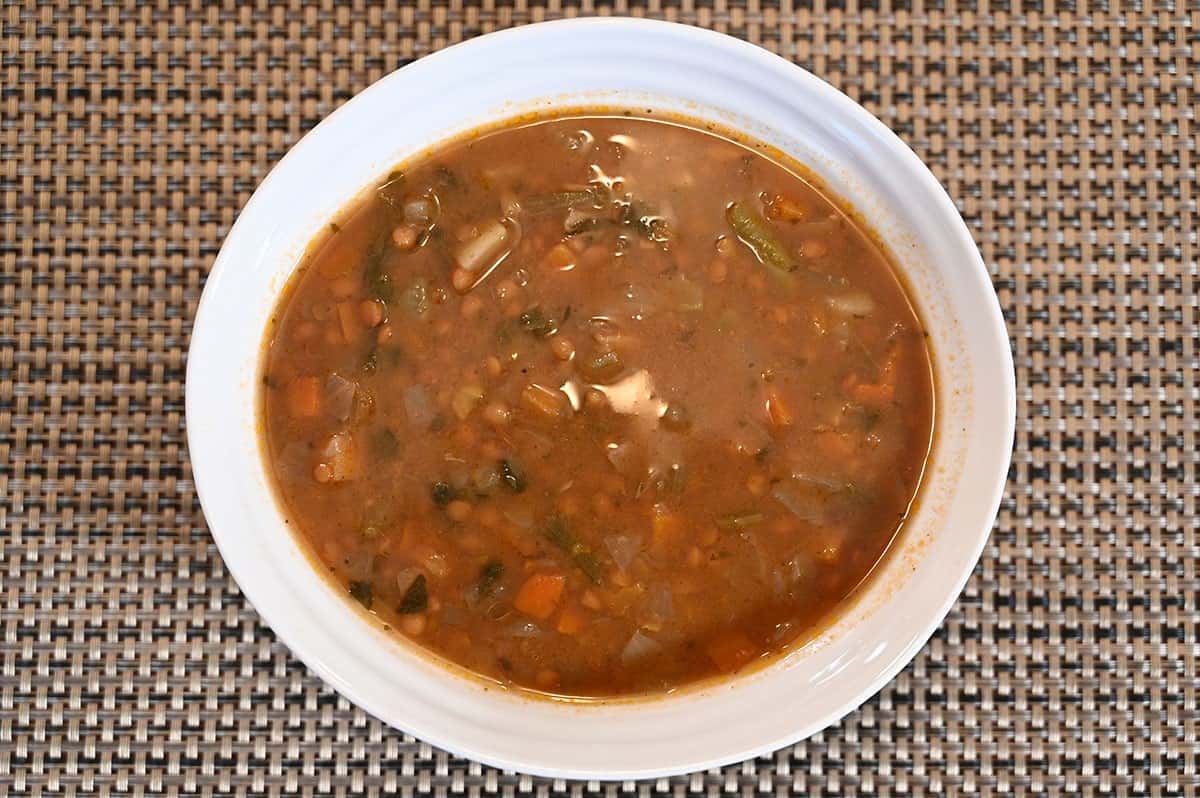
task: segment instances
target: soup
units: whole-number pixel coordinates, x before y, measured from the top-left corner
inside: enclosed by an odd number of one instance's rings
[[[933,381],[923,328],[883,252],[868,233],[780,157],[732,135],[654,118],[596,114],[534,120],[460,139],[385,176],[310,248],[275,314],[264,354],[264,453],[291,524],[346,593],[393,630],[458,665],[504,683],[560,695],[609,696],[659,691],[743,669],[817,631],[872,570],[902,526],[920,482],[932,435]]]

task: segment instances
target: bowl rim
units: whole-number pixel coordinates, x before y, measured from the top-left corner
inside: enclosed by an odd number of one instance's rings
[[[937,206],[928,210],[946,223],[959,248],[973,255],[965,265],[978,287],[993,291],[985,264],[966,225],[944,188],[924,163],[894,132],[852,99],[804,69],[760,47],[724,34],[683,24],[626,17],[597,17],[558,20],[502,30],[447,47],[387,74],[338,107],[296,143],[265,176],[230,229],[208,277],[194,316],[187,369],[185,405],[189,454],[192,458],[194,484],[202,509],[215,499],[193,453],[205,449],[191,420],[205,413],[192,389],[202,362],[189,356],[206,329],[220,322],[215,298],[221,272],[233,268],[228,244],[246,215],[289,162],[300,159],[321,130],[348,110],[380,93],[388,83],[418,64],[425,70],[487,43],[493,46],[503,41],[516,46],[548,31],[584,34],[594,29],[627,26],[632,30],[651,31],[676,40],[679,45],[711,48],[779,75],[782,81],[804,81],[808,89],[870,127],[887,149],[885,156],[902,160],[907,171],[934,190]],[[1005,488],[1015,432],[1016,402],[1015,370],[999,300],[988,303],[986,323],[1004,344],[993,353],[1004,376],[999,454],[994,464],[994,482],[990,487],[984,514],[988,519],[974,539],[969,566],[947,583],[941,607],[917,625],[915,633],[879,674],[844,701],[840,710],[806,722],[797,722],[794,732],[746,748],[706,754],[690,760],[631,770],[610,769],[591,771],[553,766],[534,754],[525,758],[501,754],[476,745],[466,745],[431,728],[412,729],[414,734],[447,751],[495,766],[543,776],[608,780],[665,776],[694,771],[747,759],[792,744],[837,722],[892,680],[930,639],[960,595],[988,540]],[[253,580],[243,581],[249,572],[232,556],[216,525],[209,525],[223,560],[247,599],[291,653],[335,689],[371,714],[371,701],[327,666],[324,659],[296,644],[291,635],[282,634],[268,614],[261,611],[251,595],[256,592]],[[393,719],[381,718],[385,723],[395,726]]]

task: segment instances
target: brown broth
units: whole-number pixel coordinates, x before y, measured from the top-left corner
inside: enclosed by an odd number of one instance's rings
[[[264,356],[263,447],[280,496],[294,527],[347,592],[401,634],[461,666],[506,683],[563,695],[606,696],[658,691],[741,669],[792,644],[825,623],[875,566],[896,535],[913,501],[931,443],[934,383],[923,329],[886,257],[871,237],[798,173],[729,138],[677,123],[624,116],[587,115],[540,120],[452,142],[381,180],[306,257],[277,309]]]

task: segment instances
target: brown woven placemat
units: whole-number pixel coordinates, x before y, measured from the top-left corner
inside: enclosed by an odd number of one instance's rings
[[[697,2],[636,4],[525,0],[340,6],[330,1],[254,8],[193,3],[4,5],[0,13],[0,794],[523,794],[554,795],[1064,793],[1195,795],[1200,788],[1198,717],[1197,363],[1200,226],[1196,133],[1199,10],[1193,5],[1047,3]],[[964,212],[992,270],[1016,354],[1019,407],[1016,448],[1007,495],[984,559],[945,624],[910,667],[861,709],[807,742],[739,766],[669,781],[607,786],[556,783],[501,773],[449,757],[378,723],[337,696],[288,654],[240,597],[207,532],[191,482],[184,436],[184,364],[192,313],[221,239],[260,178],[300,135],[352,94],[415,56],[498,27],[576,13],[639,13],[715,27],[791,57],[859,100],[899,132],[934,168]]]

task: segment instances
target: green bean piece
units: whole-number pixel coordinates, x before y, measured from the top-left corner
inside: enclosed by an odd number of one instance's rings
[[[603,384],[610,382],[616,378],[622,371],[624,366],[619,355],[614,351],[607,351],[590,358],[578,361],[578,368],[581,373],[589,382]]]
[[[551,212],[557,210],[563,210],[582,205],[595,205],[596,196],[591,190],[570,190],[528,197],[521,201],[521,205],[524,210],[534,214]]]
[[[797,269],[797,264],[771,230],[765,221],[751,208],[741,202],[734,202],[727,209],[727,220],[737,236],[755,255],[761,263],[782,272],[791,273]]]

